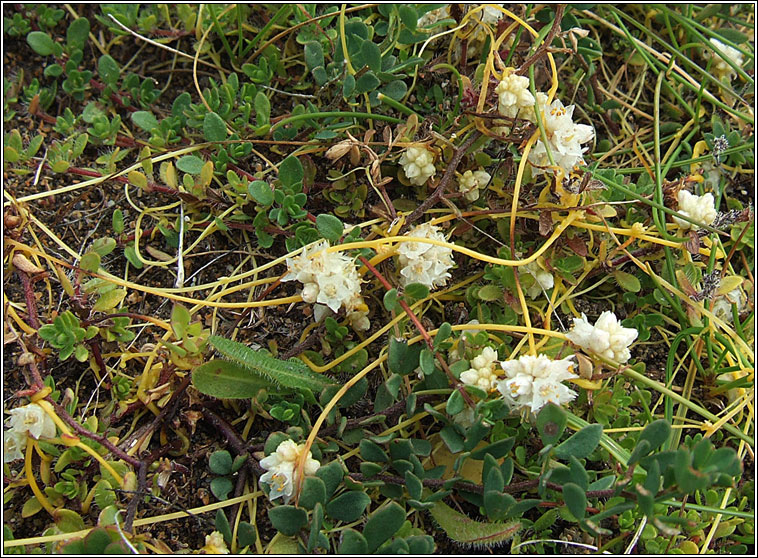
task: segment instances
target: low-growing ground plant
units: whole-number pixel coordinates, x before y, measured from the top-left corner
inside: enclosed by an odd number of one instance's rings
[[[134,4],[53,6],[6,4],[4,11],[4,550],[9,553],[317,553],[368,554],[558,553],[747,554],[754,545],[754,15],[749,5],[377,4]]]

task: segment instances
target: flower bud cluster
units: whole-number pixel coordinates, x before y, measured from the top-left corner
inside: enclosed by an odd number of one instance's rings
[[[722,56],[720,56],[716,53],[713,53],[714,61],[712,68],[713,73],[720,79],[726,76],[730,81],[738,76],[734,69],[725,59],[731,60],[737,66],[741,67],[744,61],[744,57],[742,53],[736,49],[723,43],[717,39],[711,37],[710,41],[713,46]]]
[[[498,359],[496,351],[490,347],[485,347],[482,352],[471,361],[472,368],[461,373],[460,379],[464,384],[476,386],[486,391],[489,391],[495,388],[498,377],[496,367]]]
[[[433,177],[436,172],[434,164],[434,153],[421,144],[408,147],[400,157],[399,162],[406,176],[413,185],[422,185],[426,183],[429,178]]]
[[[586,316],[583,312],[581,318],[574,318],[574,328],[565,335],[570,341],[584,349],[619,363],[626,363],[631,357],[629,347],[636,339],[639,333],[636,329],[622,327],[614,313],[606,310],[600,316],[594,326],[589,324]]]
[[[686,190],[680,190],[677,195],[678,204],[680,213],[700,223],[707,225],[711,225],[716,218],[718,214],[715,208],[715,201],[712,193],[707,193],[702,196],[695,195]],[[682,230],[688,230],[692,228],[696,228],[696,225],[678,217],[674,216],[674,220]]]
[[[459,192],[463,194],[466,199],[470,201],[475,201],[479,198],[480,194],[479,190],[485,188],[491,179],[491,175],[483,170],[474,171],[468,170],[459,178]]]

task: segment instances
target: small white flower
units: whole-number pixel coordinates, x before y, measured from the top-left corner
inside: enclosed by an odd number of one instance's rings
[[[569,370],[572,365],[573,355],[560,360],[553,360],[544,355],[522,355],[519,359],[501,362],[502,367],[506,374],[506,378],[497,382],[497,388],[508,402],[520,408],[527,408],[535,413],[549,402],[560,405],[572,401],[578,394],[561,383],[566,380],[579,377]]]
[[[3,431],[3,459],[6,464],[16,460],[24,458],[24,452],[23,451],[26,446],[27,440],[27,434],[12,430]]]
[[[15,408],[9,411],[10,418],[9,422],[11,430],[21,434],[30,436],[36,439],[47,439],[54,438],[56,434],[56,426],[52,419],[38,403],[31,403],[24,406]]]
[[[222,534],[218,531],[213,531],[210,535],[206,535],[205,540],[205,545],[201,550],[206,554],[229,554],[230,552],[225,542]]]
[[[686,190],[680,190],[677,197],[679,207],[678,212],[702,224],[709,225],[716,219],[717,214],[714,197],[710,192],[702,196],[694,195]],[[682,230],[687,230],[697,226],[678,217],[674,216],[674,220]]]
[[[575,166],[584,163],[583,154],[586,150],[582,145],[592,140],[595,134],[592,126],[581,124],[575,124],[572,117],[575,106],[571,105],[566,108],[560,100],[555,99],[549,107],[545,106],[547,99],[545,95],[538,94],[537,99],[541,111],[547,142],[556,165],[563,170],[564,176],[568,176]],[[532,173],[536,175],[547,172],[551,164],[548,156],[546,146],[540,138],[530,152],[528,159],[533,166]]]
[[[423,145],[409,146],[400,157],[399,162],[406,176],[413,185],[422,185],[426,183],[428,179],[435,175],[436,169],[434,165],[434,154]]]
[[[316,301],[329,307],[333,312],[337,312],[343,304],[343,302],[350,299],[352,294],[351,283],[347,277],[340,275],[331,275],[321,274],[316,277],[316,283],[318,286],[318,295]]]
[[[466,199],[470,201],[476,201],[479,197],[480,193],[479,190],[486,187],[491,178],[490,174],[483,170],[478,170],[474,172],[467,170],[461,177],[459,180],[459,192],[463,193]]]
[[[526,119],[530,109],[533,115],[533,108],[535,103],[535,99],[529,89],[529,81],[528,77],[516,75],[511,68],[511,72],[496,86],[495,91],[498,95],[498,110],[501,115],[512,118],[520,117]]]
[[[316,302],[319,291],[319,286],[315,283],[306,283],[302,291],[301,296],[304,302],[312,304]]]
[[[729,78],[730,81],[737,77],[737,73],[728,63],[725,59],[731,60],[736,65],[741,67],[744,61],[742,53],[736,49],[723,43],[717,39],[711,37],[710,41],[714,48],[723,56],[719,56],[716,52],[711,54],[714,58],[714,62],[712,66],[712,71],[719,79],[724,76]]]
[[[554,286],[554,278],[552,274],[540,267],[536,260],[525,265],[521,268],[528,273],[534,278],[534,282],[526,292],[531,299],[535,299]]]
[[[630,355],[629,347],[636,339],[639,333],[636,329],[622,327],[614,313],[607,310],[600,315],[594,326],[590,325],[584,312],[580,318],[574,318],[574,328],[566,334],[569,340],[583,349],[591,351],[606,358],[621,363],[628,362]]]
[[[438,8],[427,12],[417,19],[417,27],[428,27],[432,25],[445,18],[449,17],[449,9],[446,5],[446,7]]]
[[[397,248],[401,279],[403,286],[413,283],[421,283],[431,289],[445,285],[451,275],[448,271],[454,264],[452,250],[448,248],[420,242],[403,242]],[[445,242],[446,239],[436,226],[426,223],[415,227],[405,235],[409,237],[426,238]]]
[[[738,313],[741,311],[745,304],[746,298],[740,289],[738,287],[724,295],[719,297],[714,304],[712,312],[717,317],[729,323],[733,322],[732,304],[736,304]]]
[[[267,472],[260,477],[260,481],[270,486],[269,497],[271,501],[281,497],[284,503],[288,503],[293,491],[294,484],[298,480],[295,476],[295,469],[297,462],[305,447],[305,444],[296,444],[291,440],[284,440],[277,448],[275,452],[261,460],[260,464]],[[306,476],[315,474],[321,464],[310,456],[312,452],[308,451],[303,472]]]

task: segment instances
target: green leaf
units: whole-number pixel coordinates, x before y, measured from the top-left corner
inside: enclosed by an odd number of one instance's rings
[[[417,26],[418,19],[418,15],[416,10],[412,7],[407,5],[399,4],[401,5],[397,5],[398,13],[403,24],[411,30],[415,30]]]
[[[344,228],[344,226],[340,219],[330,214],[321,214],[316,217],[316,226],[319,233],[327,240],[333,243],[338,241],[342,235]]]
[[[307,523],[308,519],[306,511],[291,505],[279,505],[268,510],[268,515],[273,527],[286,536],[295,536]]]
[[[443,322],[445,323],[441,324],[435,337],[433,341],[433,345],[435,349],[439,349],[441,344],[445,341],[451,336],[452,332],[452,326],[447,322]]]
[[[205,163],[201,158],[194,155],[186,155],[181,157],[177,160],[176,167],[183,172],[193,175],[198,175],[200,174]]]
[[[476,296],[483,301],[490,302],[501,299],[503,295],[503,291],[501,287],[493,284],[489,284],[482,287],[476,292]]]
[[[71,533],[85,529],[84,519],[79,514],[74,511],[66,509],[56,509],[54,517],[56,526],[64,533]]]
[[[246,547],[252,547],[255,543],[257,539],[256,529],[249,522],[241,521],[238,528],[237,535],[238,548],[242,549]]]
[[[364,93],[372,91],[380,85],[380,81],[372,71],[368,71],[356,80],[355,89],[356,94]]]
[[[331,497],[342,480],[344,472],[339,462],[335,460],[327,465],[322,466],[317,470],[316,475],[319,478],[323,480],[326,488],[327,498],[331,498]]]
[[[256,116],[256,122],[258,126],[263,126],[270,123],[271,106],[270,101],[266,95],[260,90],[256,95],[254,101],[254,105]]]
[[[137,111],[132,113],[131,116],[133,123],[143,130],[149,132],[155,128],[159,127],[159,124],[155,116],[151,112],[142,110],[143,111]]]
[[[322,45],[317,41],[309,41],[304,46],[304,55],[307,68],[311,71],[315,68],[326,65],[324,63],[324,55]]]
[[[103,312],[111,310],[119,306],[127,294],[126,289],[116,289],[109,291],[100,296],[96,303],[93,305],[92,310],[98,312]]]
[[[299,505],[308,510],[312,510],[317,503],[325,504],[326,500],[326,487],[323,480],[314,476],[307,476],[304,481],[302,490],[300,494]]]
[[[398,504],[391,501],[389,504],[382,506],[370,515],[363,530],[363,534],[367,541],[369,553],[373,553],[380,545],[391,537],[398,531],[405,521],[405,510]]]
[[[31,48],[38,54],[42,56],[47,56],[53,53],[55,44],[52,38],[46,33],[39,31],[32,31],[27,34],[26,39]]]
[[[171,321],[171,326],[177,340],[182,340],[185,336],[186,330],[190,322],[191,316],[186,307],[178,303],[175,303],[172,308]]]
[[[246,367],[256,374],[274,383],[288,388],[299,389],[305,388],[317,393],[326,387],[335,384],[332,380],[313,372],[298,359],[291,359],[286,361],[275,358],[263,351],[256,351],[245,345],[217,336],[212,336],[208,339],[212,345],[226,357],[240,365]]]
[[[210,112],[205,115],[203,123],[203,129],[205,140],[209,142],[216,142],[225,140],[227,136],[227,131],[225,122],[216,112]]]
[[[540,410],[537,416],[536,425],[542,441],[544,445],[554,444],[559,440],[565,429],[567,421],[567,416],[565,411],[559,406],[553,403],[549,403]]]
[[[82,270],[92,272],[96,272],[99,268],[101,259],[99,254],[94,251],[90,251],[85,253],[80,260],[79,266]]]
[[[404,295],[408,298],[412,300],[418,300],[423,299],[429,296],[429,288],[424,285],[420,283],[411,283],[406,285],[404,291]]]
[[[379,445],[372,441],[364,438],[359,443],[361,457],[365,460],[373,462],[388,462],[388,455]]]
[[[419,361],[419,365],[424,375],[429,375],[434,373],[435,367],[435,360],[434,353],[427,348],[423,348],[420,353]]]
[[[439,500],[429,512],[449,538],[458,543],[475,547],[484,546],[495,546],[513,537],[521,528],[521,523],[516,521],[507,523],[499,522],[478,522],[455,510]]]
[[[210,487],[211,491],[218,500],[222,501],[227,499],[234,486],[231,480],[227,477],[217,477],[211,480]]]
[[[459,390],[455,389],[450,395],[447,401],[446,406],[446,412],[451,416],[455,415],[459,413],[463,410],[465,406],[465,402],[461,393]]]
[[[348,523],[355,521],[362,515],[371,502],[371,498],[364,492],[360,491],[350,491],[344,493],[330,501],[326,507],[326,512],[328,516],[336,520]]]
[[[338,554],[352,555],[356,556],[368,554],[368,544],[365,537],[361,533],[351,528],[349,528],[342,531],[341,541],[337,551]]]
[[[386,292],[383,298],[383,304],[386,310],[392,312],[390,311],[394,310],[397,303],[398,292],[396,288],[393,288]],[[390,343],[392,342],[392,339],[396,339],[392,336]]]
[[[90,28],[89,20],[85,17],[80,17],[73,21],[69,26],[67,30],[67,45],[69,53],[74,49],[78,49],[83,50],[87,41]]]
[[[116,61],[108,54],[103,54],[98,60],[98,74],[101,80],[108,85],[115,87],[120,76],[120,69]]]
[[[632,274],[621,271],[614,271],[613,275],[620,287],[626,291],[635,293],[640,291],[641,287],[640,281]]]
[[[566,483],[563,487],[563,494],[564,500],[569,510],[576,519],[580,520],[585,517],[587,500],[585,491],[577,485],[573,483]]]
[[[471,458],[476,460],[483,459],[486,454],[496,459],[503,457],[514,447],[514,438],[510,437],[511,438],[506,438],[490,444],[471,453]]]
[[[400,375],[407,375],[412,373],[419,365],[419,359],[422,347],[420,343],[408,346],[406,339],[398,339],[391,335],[390,338],[388,352],[388,364],[390,371]]]
[[[722,28],[714,31],[723,38],[732,42],[736,44],[743,44],[747,42],[749,38],[748,36],[740,32],[735,29],[729,28]]]
[[[114,238],[108,237],[102,237],[95,240],[92,245],[91,249],[95,252],[101,256],[101,258],[111,253],[115,248],[117,244]]]
[[[192,382],[196,389],[206,395],[221,399],[248,399],[256,396],[262,389],[270,389],[275,386],[269,381],[253,373],[247,368],[234,363],[218,359],[214,359],[194,369],[192,373]]]
[[[415,475],[412,472],[408,471],[405,474],[405,481],[406,487],[411,498],[418,500],[421,500],[423,492],[423,485],[421,480]]]
[[[97,554],[98,555],[103,553],[105,548],[111,543],[111,539],[106,528],[98,527],[88,533],[83,540],[84,547],[83,549],[85,554],[93,555]]]
[[[267,182],[260,180],[252,181],[248,186],[248,192],[256,202],[266,207],[270,206],[274,201],[274,193],[270,186]]]
[[[209,468],[214,474],[221,475],[229,475],[232,471],[232,458],[230,454],[227,450],[219,450],[212,453],[209,458]]]
[[[281,162],[279,169],[279,178],[285,186],[293,187],[302,183],[304,175],[303,167],[298,158],[293,156],[289,156]]]
[[[555,456],[558,458],[567,458],[572,455],[578,459],[587,457],[597,446],[601,438],[603,430],[601,424],[590,424],[577,432],[555,448]]]
[[[381,71],[382,60],[381,59],[381,52],[378,45],[369,40],[365,40],[361,45],[361,54],[365,62],[372,71],[377,72]]]

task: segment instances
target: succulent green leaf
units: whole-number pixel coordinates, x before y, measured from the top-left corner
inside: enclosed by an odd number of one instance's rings
[[[587,457],[597,446],[602,435],[602,426],[599,424],[590,424],[577,432],[554,449],[556,458],[567,458],[572,455],[579,459]]]
[[[348,491],[338,496],[329,502],[326,507],[326,512],[328,516],[336,520],[348,523],[355,521],[362,515],[371,502],[371,498],[364,492],[360,491]]]
[[[217,142],[225,140],[227,136],[227,131],[225,122],[216,112],[210,112],[205,115],[203,122],[203,130],[206,141],[213,142]]]
[[[344,226],[340,219],[330,214],[321,214],[316,217],[316,226],[319,233],[327,240],[333,243],[338,241],[343,234]]]
[[[371,554],[383,543],[395,534],[403,524],[405,520],[405,511],[400,505],[395,502],[390,501],[387,505],[382,506],[370,515],[363,529],[363,533],[368,544],[368,550]]]
[[[281,505],[269,509],[268,515],[273,527],[286,536],[294,536],[308,523],[308,517],[305,510],[291,505]]]

